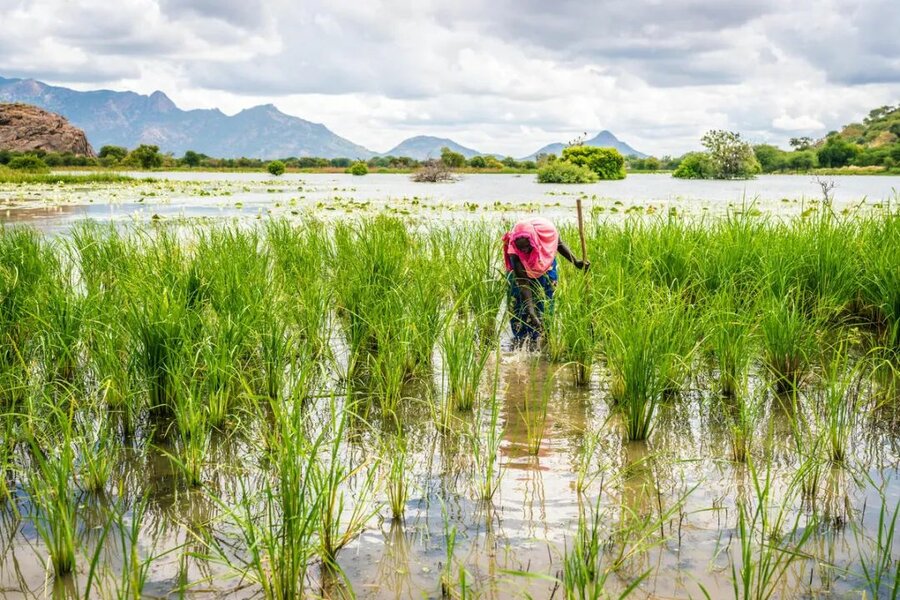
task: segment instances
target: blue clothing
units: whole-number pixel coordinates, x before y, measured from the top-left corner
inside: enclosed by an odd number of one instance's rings
[[[539,332],[528,321],[527,305],[523,299],[516,283],[515,271],[508,271],[507,276],[509,286],[508,305],[511,315],[510,322],[515,344],[530,340],[535,342],[539,336]],[[553,297],[558,277],[557,262],[555,258],[551,267],[544,275],[536,279],[530,279],[535,309],[539,317],[543,319],[544,313],[551,314],[553,307]]]

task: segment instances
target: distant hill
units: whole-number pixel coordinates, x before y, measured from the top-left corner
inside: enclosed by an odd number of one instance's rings
[[[897,143],[900,139],[900,104],[896,107],[885,106],[874,109],[869,112],[868,116],[864,118],[862,123],[852,123],[843,127],[839,134],[842,138],[867,148],[876,148]]]
[[[104,90],[83,92],[48,85],[34,80],[0,78],[0,102],[18,102],[30,104],[62,115],[85,132],[95,148],[110,144],[132,148],[142,143],[158,145],[162,151],[182,155],[187,149],[218,157],[273,158],[295,156],[366,158],[373,156],[373,152],[333,133],[326,126],[284,114],[271,105],[256,106],[229,117],[217,109],[183,111],[159,90],[150,95]]]
[[[61,115],[78,128],[82,128],[95,149],[109,144],[133,148],[143,143],[157,145],[163,151],[179,156],[188,150],[223,158],[247,157],[264,159],[309,156],[328,158],[368,159],[377,153],[335,134],[323,125],[285,114],[270,104],[249,108],[229,117],[217,109],[181,110],[161,90],[148,95],[107,90],[79,91],[50,85],[31,79],[11,79],[0,77],[0,102],[26,103]],[[502,156],[468,148],[449,139],[422,135],[409,138],[382,155],[407,156],[420,160],[439,157],[443,146],[470,158],[477,155]],[[617,139],[610,131],[603,131],[585,144],[616,148],[625,155],[646,156]],[[539,153],[561,154],[564,144],[547,145],[525,159],[532,159]]]
[[[599,147],[611,147],[616,149],[624,156],[632,155],[642,159],[648,156],[636,150],[626,143],[621,141],[613,134],[606,129],[593,138],[584,142],[585,145]],[[534,160],[539,154],[554,154],[559,156],[567,145],[562,143],[554,143],[545,146],[521,160]]]
[[[431,158],[440,158],[442,148],[446,147],[465,156],[467,159],[477,155],[482,155],[481,152],[463,146],[450,139],[422,135],[406,139],[382,156],[404,156],[420,160]]]

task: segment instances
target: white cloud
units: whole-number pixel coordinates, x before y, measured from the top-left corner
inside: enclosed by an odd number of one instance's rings
[[[820,135],[865,114],[873,107],[900,101],[900,37],[893,31],[900,20],[900,5],[894,0],[802,0],[798,2],[682,0],[611,0],[607,2],[516,0],[439,2],[435,0],[374,0],[363,4],[346,0],[267,0],[253,4],[240,0],[119,0],[114,9],[99,0],[46,0],[39,2],[0,0],[0,76],[29,76],[83,90],[103,86],[147,93],[161,88],[183,108],[219,107],[230,114],[254,104],[273,102],[283,111],[325,124],[339,134],[376,150],[385,150],[411,134],[448,136],[468,146],[500,154],[524,155],[547,143],[607,128],[643,152],[676,154],[697,147],[700,134],[711,128],[735,128],[751,140],[781,143],[796,134]]]

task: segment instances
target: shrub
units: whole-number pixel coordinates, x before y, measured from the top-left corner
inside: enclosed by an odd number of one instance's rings
[[[365,162],[360,160],[353,163],[347,170],[347,172],[355,176],[362,176],[368,174],[368,168]]]
[[[473,168],[481,169],[486,168],[487,164],[486,163],[485,157],[481,156],[473,156],[469,161],[469,166]]]
[[[136,149],[132,150],[128,157],[128,162],[136,165],[144,169],[150,169],[162,167],[163,157],[159,152],[158,146],[141,144]]]
[[[594,147],[581,145],[582,146],[571,146],[564,149],[562,153],[562,159],[576,165],[584,167],[594,172],[600,179],[609,180],[623,179],[626,175],[624,158],[619,151],[613,148]]]
[[[592,183],[598,180],[597,174],[593,171],[586,167],[577,165],[567,161],[559,160],[558,161],[547,163],[540,167],[537,172],[537,181],[540,183],[562,183],[567,184]]]
[[[267,171],[271,174],[277,176],[284,174],[285,170],[285,164],[279,160],[275,160],[268,163],[267,167]]]
[[[49,170],[48,166],[43,160],[36,156],[31,154],[27,154],[20,156],[16,156],[9,161],[7,166],[11,169],[24,171],[37,172],[45,172]]]
[[[705,179],[714,177],[714,169],[709,157],[706,153],[700,152],[686,154],[674,172],[672,177],[688,179]]]

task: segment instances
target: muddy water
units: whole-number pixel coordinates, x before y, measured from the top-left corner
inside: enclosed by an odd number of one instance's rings
[[[646,598],[731,597],[733,564],[740,568],[737,501],[754,499],[754,482],[748,467],[730,462],[727,403],[705,391],[711,386],[701,370],[683,394],[660,407],[654,432],[647,443],[625,443],[608,400],[601,366],[588,387],[574,386],[569,369],[521,352],[504,351],[499,370],[502,478],[498,491],[490,503],[477,500],[477,477],[469,433],[475,425],[488,426],[485,411],[461,416],[459,431],[437,432],[425,410],[409,410],[402,421],[412,448],[408,477],[411,487],[403,521],[392,519],[382,490],[375,497],[375,510],[364,532],[338,554],[343,575],[311,570],[310,590],[328,597],[397,598],[441,597],[440,576],[445,571],[448,534],[454,530],[456,544],[451,572],[454,594],[459,594],[461,569],[468,592],[482,598],[563,597],[556,580],[562,577],[564,554],[574,543],[580,517],[599,511],[602,551],[612,569],[606,588],[621,591],[646,574],[634,596]],[[185,489],[161,449],[130,453],[118,468],[124,486],[103,496],[83,495],[78,512],[80,561],[99,547],[104,565],[119,573],[128,543],[118,526],[106,531],[108,507],[146,500],[137,547],[142,559],[151,556],[146,593],[151,597],[253,597],[259,589],[238,577],[210,547],[213,540],[231,540],[225,512],[241,495],[241,484],[256,490],[260,452],[252,426],[248,434],[214,439],[202,489]],[[776,591],[782,597],[860,597],[859,541],[877,536],[880,501],[876,488],[882,486],[890,512],[900,500],[895,415],[864,414],[854,432],[848,469],[825,469],[821,493],[812,508],[794,502],[778,535],[785,536],[797,518],[798,530],[814,528],[802,549],[810,558],[795,562]],[[48,577],[24,492],[19,489],[21,515],[8,506],[0,513],[0,590],[5,598],[83,595],[88,573],[82,567],[75,577],[56,582]],[[784,399],[768,398],[752,448],[762,478],[769,464],[773,490],[768,503],[777,508],[798,465],[789,422],[792,408]],[[373,418],[374,429],[347,437],[346,453],[356,461],[378,454],[379,430],[390,428]],[[541,431],[538,452],[532,452],[535,427]],[[327,418],[323,400],[310,409]],[[807,520],[815,512],[818,524]]]
[[[61,230],[82,219],[123,222],[163,219],[196,220],[228,218],[250,220],[272,216],[300,218],[312,211],[320,218],[339,219],[351,214],[389,213],[444,220],[494,217],[499,213],[512,217],[534,211],[555,219],[572,219],[575,197],[583,198],[589,211],[613,219],[629,214],[664,214],[671,210],[692,215],[721,214],[731,208],[753,203],[754,209],[779,215],[801,214],[822,196],[818,183],[811,176],[761,176],[751,181],[684,181],[665,175],[630,175],[626,180],[574,186],[537,184],[533,175],[466,175],[453,184],[412,183],[407,175],[373,175],[362,177],[339,174],[289,174],[279,178],[253,173],[149,173],[156,180],[121,184],[64,185],[0,185],[0,223],[26,222],[46,230]],[[862,202],[871,207],[897,202],[900,176],[845,176],[827,178],[835,182],[834,205],[842,210]]]

